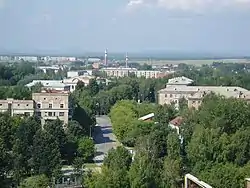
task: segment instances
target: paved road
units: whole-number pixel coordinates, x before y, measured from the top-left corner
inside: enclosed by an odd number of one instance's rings
[[[96,153],[94,159],[95,163],[100,166],[103,162],[105,156],[111,148],[115,148],[118,144],[114,135],[112,132],[112,127],[111,122],[108,116],[100,116],[96,117],[97,123],[96,127],[95,125],[93,136],[95,141]]]

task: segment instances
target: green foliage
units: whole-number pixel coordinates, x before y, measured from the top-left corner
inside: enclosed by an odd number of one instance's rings
[[[101,173],[96,173],[90,174],[89,173],[87,178],[85,178],[84,183],[87,187],[92,188],[106,188],[104,187],[121,188],[119,187],[129,188],[130,187],[129,183],[128,170],[132,160],[132,158],[129,152],[129,151],[122,147],[118,147],[117,149],[111,149],[108,153],[107,157],[105,157],[104,164],[102,167],[102,169]]]
[[[49,186],[50,184],[50,182],[48,178],[44,175],[38,175],[36,176],[32,176],[23,180],[20,185],[19,188],[45,188]]]
[[[45,131],[40,130],[39,132],[38,130],[34,138],[34,142],[32,156],[32,165],[35,174],[44,174],[48,176],[48,177],[52,177],[52,176],[56,170],[61,168],[61,158],[60,149],[56,137],[55,139],[52,135]]]
[[[88,161],[94,156],[95,148],[95,147],[94,143],[92,139],[87,137],[84,137],[78,140],[78,147],[77,152],[78,157],[80,157],[84,159],[84,161]]]

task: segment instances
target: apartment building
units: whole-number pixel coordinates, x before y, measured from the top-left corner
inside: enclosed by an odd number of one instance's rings
[[[185,98],[188,102],[188,107],[198,109],[198,108],[201,104],[202,100],[204,96],[210,93],[213,93],[224,96],[227,98],[241,98],[248,101],[250,100],[250,92],[246,89],[240,87],[234,86],[198,86],[176,85],[167,85],[166,88],[162,89],[163,90],[158,91],[158,103],[162,105],[167,104],[175,104],[177,109],[179,106],[179,101],[183,98]]]
[[[0,100],[0,113],[9,112],[9,113],[12,117],[14,115],[27,116],[33,116],[34,114],[34,101],[32,100],[14,100],[13,98],[9,98],[5,100]]]
[[[32,98],[35,104],[35,112],[37,116],[41,118],[41,122],[43,126],[48,120],[55,120],[58,118],[65,123],[64,124],[64,125],[68,124],[68,120],[72,118],[71,112],[69,104],[69,92],[65,91],[46,90],[40,93],[34,93],[32,94]]]
[[[121,67],[117,68],[111,67],[107,67],[109,68],[104,68],[100,70],[106,73],[108,77],[124,77],[129,76],[129,73],[134,73],[138,70],[134,68],[123,68]]]
[[[107,67],[109,68],[104,68],[100,70],[103,71],[107,74],[108,77],[125,77],[131,75],[129,74],[133,74],[137,77],[153,78],[157,78],[162,77],[164,76],[162,72],[161,71],[149,70],[138,70],[135,68],[123,68],[121,67],[117,68],[111,67]]]
[[[1,113],[5,112],[9,112],[11,116],[17,115],[22,116],[31,116],[35,115],[41,118],[41,122],[42,126],[46,123],[46,121],[59,119],[64,122],[64,126],[68,124],[68,120],[72,118],[72,110],[70,107],[69,97],[69,93],[66,91],[45,90],[40,93],[33,93],[32,96],[32,100],[13,100],[15,99],[0,100],[0,111]]]

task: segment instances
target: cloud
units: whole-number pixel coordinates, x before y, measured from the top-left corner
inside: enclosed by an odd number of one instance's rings
[[[162,8],[169,10],[181,10],[188,11],[213,10],[217,10],[223,8],[250,8],[250,0],[130,0],[128,4],[127,3],[127,7],[131,8],[135,8],[144,7],[146,6]]]

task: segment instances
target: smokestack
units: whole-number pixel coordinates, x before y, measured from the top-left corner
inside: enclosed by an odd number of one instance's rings
[[[125,60],[126,64],[126,68],[128,68],[128,54],[126,52],[126,59]]]
[[[107,63],[108,59],[108,53],[106,48],[105,51],[105,55],[104,64],[107,65],[108,61]]]

